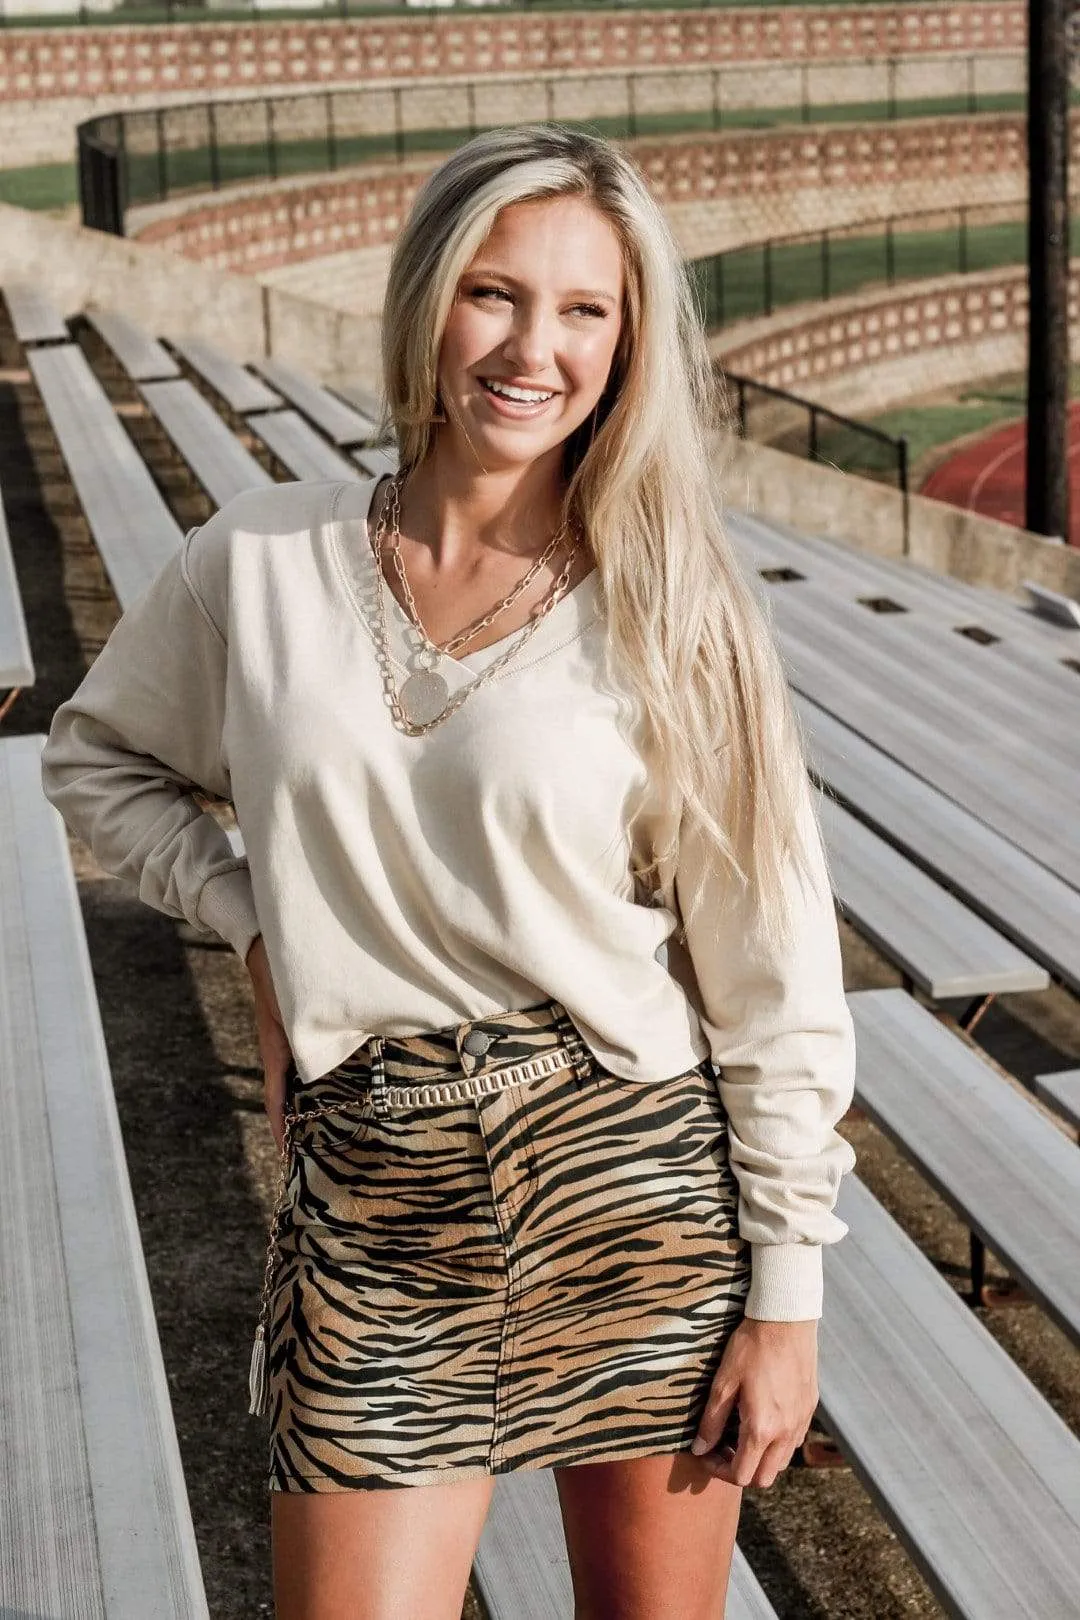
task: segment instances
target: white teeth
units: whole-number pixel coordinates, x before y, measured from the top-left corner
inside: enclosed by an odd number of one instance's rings
[[[495,382],[491,380],[485,380],[485,385],[492,391],[514,401],[526,403],[536,403],[548,400],[554,396],[553,392],[545,392],[525,389]]]

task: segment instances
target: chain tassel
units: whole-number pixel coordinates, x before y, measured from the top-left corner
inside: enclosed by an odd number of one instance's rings
[[[269,1384],[266,1361],[265,1329],[261,1321],[256,1330],[249,1370],[249,1392],[250,1396],[249,1415],[264,1415],[268,1408],[269,1400]]]

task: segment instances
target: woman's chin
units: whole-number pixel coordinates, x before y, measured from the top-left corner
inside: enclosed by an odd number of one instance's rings
[[[561,438],[553,438],[549,425],[542,431],[525,424],[482,423],[474,420],[469,422],[466,433],[454,433],[452,443],[457,454],[475,467],[477,458],[487,472],[528,466],[545,455],[558,450],[562,442]]]

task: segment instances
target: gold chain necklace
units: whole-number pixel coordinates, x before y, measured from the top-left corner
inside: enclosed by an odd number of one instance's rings
[[[379,659],[393,721],[411,736],[421,736],[450,717],[479,686],[489,679],[517,653],[556,604],[568,582],[575,554],[573,542],[564,568],[516,641],[450,699],[448,683],[435,667],[440,655],[470,640],[518,598],[569,531],[565,521],[516,587],[491,612],[441,646],[432,642],[421,622],[400,557],[400,493],[404,480],[401,474],[393,475],[371,542],[377,571],[380,640]],[[412,661],[418,666],[405,680],[399,693],[395,688],[387,627],[383,583],[382,548],[388,520],[392,512],[391,550],[407,602],[410,619],[422,642],[414,651]]]

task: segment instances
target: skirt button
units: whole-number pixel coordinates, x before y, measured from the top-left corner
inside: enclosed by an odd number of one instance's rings
[[[462,1043],[463,1050],[472,1056],[480,1057],[484,1055],[495,1040],[495,1036],[482,1030],[471,1030],[465,1036]]]

